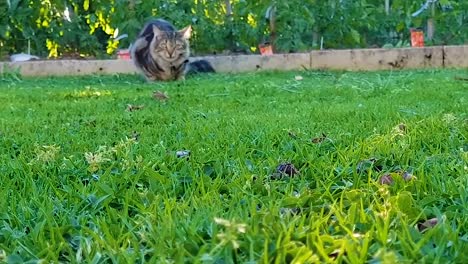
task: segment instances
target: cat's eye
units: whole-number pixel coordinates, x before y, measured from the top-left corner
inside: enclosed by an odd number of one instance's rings
[[[167,45],[164,41],[163,43],[160,43],[159,47],[163,49],[164,49],[168,46]]]
[[[176,46],[177,49],[183,49],[184,47],[185,46],[181,43],[177,43]]]

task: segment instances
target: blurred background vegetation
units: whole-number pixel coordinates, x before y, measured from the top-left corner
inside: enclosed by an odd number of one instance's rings
[[[192,24],[194,28],[194,33],[191,43],[194,54],[258,53],[258,44],[265,42],[272,42],[276,52],[297,52],[318,49],[360,48],[389,46],[396,47],[409,45],[410,28],[422,28],[426,33],[426,45],[451,45],[466,44],[468,39],[468,1],[434,0],[286,0],[282,1],[262,0],[82,0],[75,1],[65,0],[0,0],[0,57],[5,60],[9,54],[24,52],[46,57],[89,57],[104,58],[114,56],[118,49],[128,48],[143,24],[153,17],[164,18],[172,22],[179,28]],[[416,16],[412,15],[426,3],[427,9]],[[118,39],[124,34],[129,34],[126,38]]]

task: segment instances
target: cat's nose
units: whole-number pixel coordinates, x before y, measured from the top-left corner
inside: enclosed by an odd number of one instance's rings
[[[168,51],[169,58],[172,58],[174,54],[174,51]]]

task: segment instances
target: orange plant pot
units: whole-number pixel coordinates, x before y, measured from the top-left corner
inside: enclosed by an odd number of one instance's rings
[[[263,44],[260,44],[259,46],[260,54],[265,56],[270,55],[274,54],[273,53],[273,50],[271,45],[267,43]]]
[[[414,47],[424,47],[424,32],[421,30],[413,29],[412,28],[410,32],[411,34],[411,46]]]
[[[118,59],[129,60],[130,58],[130,54],[129,50],[119,50],[117,53],[117,57]]]

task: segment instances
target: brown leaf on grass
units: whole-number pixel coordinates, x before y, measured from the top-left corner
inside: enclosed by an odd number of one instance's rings
[[[389,185],[393,184],[393,179],[391,175],[391,174],[386,173],[388,174],[386,174],[382,175],[379,180],[379,183],[385,185]]]
[[[169,97],[166,92],[156,91],[154,91],[153,94],[153,98],[156,100],[161,101],[165,101],[169,99]]]
[[[401,173],[402,178],[406,181],[410,181],[416,178],[413,174],[407,171],[405,171]]]
[[[327,135],[325,133],[321,133],[323,134],[319,137],[314,138],[310,141],[312,141],[312,143],[316,144],[321,143],[327,139]]]
[[[126,110],[130,112],[131,112],[143,109],[144,107],[144,105],[135,105],[127,104],[127,106]]]
[[[404,123],[400,123],[398,126],[398,128],[402,133],[406,133],[407,131],[407,127]]]
[[[418,223],[417,226],[419,231],[422,232],[428,229],[435,227],[438,223],[438,219],[436,218],[432,218],[422,222]]]
[[[279,165],[276,170],[277,170],[278,173],[284,174],[291,177],[296,175],[300,173],[299,172],[294,166],[292,163],[283,163]]]
[[[402,136],[406,134],[407,132],[407,126],[403,123],[401,123],[399,124],[394,127],[393,126],[392,133],[394,135],[398,135]]]
[[[409,181],[417,179],[410,171],[406,170],[396,169],[398,170],[394,171],[394,175],[400,175],[403,180],[408,182]]]

